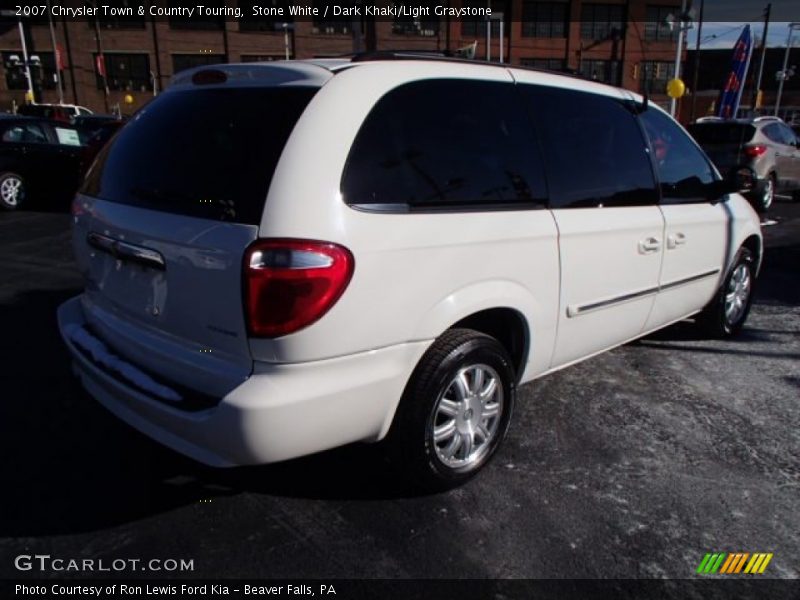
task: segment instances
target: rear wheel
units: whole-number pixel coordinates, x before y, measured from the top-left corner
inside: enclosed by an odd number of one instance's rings
[[[771,173],[767,178],[760,193],[753,198],[754,209],[760,214],[766,213],[772,205],[774,200],[776,188],[776,178],[774,173]]]
[[[514,370],[507,352],[496,339],[470,329],[454,329],[446,332],[428,349],[413,373],[402,399],[387,442],[391,458],[408,476],[410,480],[427,490],[444,490],[459,485],[475,475],[493,456],[506,434],[513,409],[516,393]]]
[[[21,176],[12,172],[0,173],[0,206],[7,210],[14,210],[18,209],[25,199],[25,187],[24,182]]]
[[[750,310],[755,279],[755,261],[752,252],[746,248],[741,248],[738,253],[731,269],[714,299],[699,316],[698,323],[713,337],[722,338],[735,336],[742,328]]]

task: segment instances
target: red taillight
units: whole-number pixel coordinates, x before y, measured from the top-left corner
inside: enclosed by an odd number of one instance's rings
[[[757,158],[761,156],[766,153],[767,149],[766,145],[760,144],[745,146],[744,151],[747,156],[751,158]]]
[[[321,318],[338,300],[350,281],[354,267],[353,255],[345,248],[329,242],[275,239],[258,241],[249,247],[245,254],[244,274],[245,288],[245,308],[249,333],[256,337],[277,337],[292,333],[309,325]]]

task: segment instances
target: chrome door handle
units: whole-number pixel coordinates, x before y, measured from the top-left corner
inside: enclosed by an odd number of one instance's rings
[[[159,270],[166,270],[166,264],[162,255],[158,252],[152,249],[133,244],[94,232],[90,232],[87,236],[87,243],[94,248],[109,254],[119,260],[125,260],[138,263]]]
[[[686,236],[682,233],[677,233],[671,234],[667,237],[667,249],[674,249],[681,245],[684,245],[686,242]]]
[[[639,242],[638,246],[640,254],[650,254],[658,251],[661,247],[661,243],[658,239],[653,237],[649,237]]]

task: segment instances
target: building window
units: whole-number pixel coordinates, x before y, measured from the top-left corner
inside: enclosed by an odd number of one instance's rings
[[[113,9],[121,14],[126,13],[125,16],[104,16],[102,7],[98,12],[98,17],[87,19],[87,23],[90,28],[95,28],[95,20],[100,29],[145,29],[145,15],[138,15],[138,10],[141,4],[134,0],[104,0],[103,5],[108,7],[108,10]]]
[[[619,65],[618,61],[587,59],[581,59],[579,72],[588,79],[601,82],[613,84],[617,84],[618,78]]]
[[[641,64],[640,73],[641,91],[645,92],[666,93],[666,83],[674,77],[675,67],[674,63],[669,61],[646,61]]]
[[[30,73],[34,89],[56,89],[57,82],[54,53],[50,52],[36,52],[29,55]],[[5,69],[7,90],[28,90],[25,68],[23,62],[23,54],[20,50],[3,52],[2,58]]]
[[[540,2],[533,0],[523,0],[522,11],[522,37],[551,38],[566,38],[568,18],[568,2]]]
[[[433,37],[439,35],[440,23],[439,18],[434,16],[421,19],[402,16],[404,17],[395,17],[392,23],[392,33],[398,35],[425,37]],[[430,14],[434,12],[433,6],[428,5]],[[418,6],[425,6],[423,3]]]
[[[499,27],[500,20],[496,16],[501,13],[503,16],[506,38],[509,32],[510,11],[505,0],[491,0],[487,4],[487,0],[462,0],[462,7],[479,8],[486,8],[487,5],[491,7],[492,15],[491,21],[492,25],[491,34],[493,38],[498,38],[500,34]],[[486,17],[464,17],[462,23],[462,36],[469,38],[485,37],[486,33]]]
[[[344,35],[351,33],[352,22],[352,18],[339,17],[337,18],[324,18],[326,3],[324,0],[313,0],[314,7],[318,9],[319,15],[312,18],[312,33],[316,34],[331,35]],[[331,12],[330,8],[327,12]]]
[[[225,17],[207,17],[196,14],[197,6],[188,0],[178,1],[169,1],[170,8],[181,7],[195,8],[195,13],[192,17],[184,16],[172,16],[168,17],[168,22],[171,29],[190,30],[199,30],[222,31],[225,27]],[[208,0],[202,4],[206,9],[223,8],[227,3],[223,0]]]
[[[661,6],[647,6],[646,20],[645,25],[645,40],[650,41],[664,41],[673,42],[677,40],[678,34],[678,27],[669,28],[666,18],[670,15],[677,16],[680,12],[679,7]]]
[[[563,71],[565,67],[565,62],[563,59],[553,58],[520,58],[520,65],[522,66],[553,71]]]
[[[145,91],[152,90],[152,82],[149,64],[149,55],[143,54],[104,53],[104,60],[107,84],[110,91]],[[97,89],[103,89],[103,79],[98,71],[96,73]],[[97,54],[95,54],[95,68],[97,68]]]
[[[196,67],[218,64],[226,62],[226,58],[224,54],[173,54],[173,73],[177,73],[184,70]]]
[[[97,17],[98,25],[100,29],[119,29],[130,30],[145,29],[145,17]],[[89,27],[93,29],[95,26],[94,18],[87,21]]]
[[[238,5],[244,16],[239,21],[239,30],[243,32],[283,32],[285,26],[290,29],[293,29],[294,17],[290,16],[289,11],[289,4],[287,0],[262,0],[258,5],[263,9],[274,13],[274,16],[265,16],[257,17],[251,16],[252,7],[254,6],[252,2],[239,0]],[[282,10],[282,15],[278,13],[278,9]]]
[[[261,54],[257,55],[253,54],[242,54],[240,58],[242,63],[257,62],[268,62],[281,60],[285,60],[285,54]]]
[[[584,4],[582,7],[581,18],[581,39],[602,40],[609,39],[615,35],[621,35],[623,28],[624,17],[622,5],[607,4]]]

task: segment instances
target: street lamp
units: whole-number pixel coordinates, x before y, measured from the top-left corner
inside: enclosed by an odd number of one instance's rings
[[[774,116],[778,116],[783,89],[785,80],[789,77],[788,66],[788,62],[792,41],[793,33],[795,29],[800,29],[800,22],[793,22],[788,24],[789,30],[783,64],[781,71],[778,72],[779,86],[777,94],[774,112]]]

